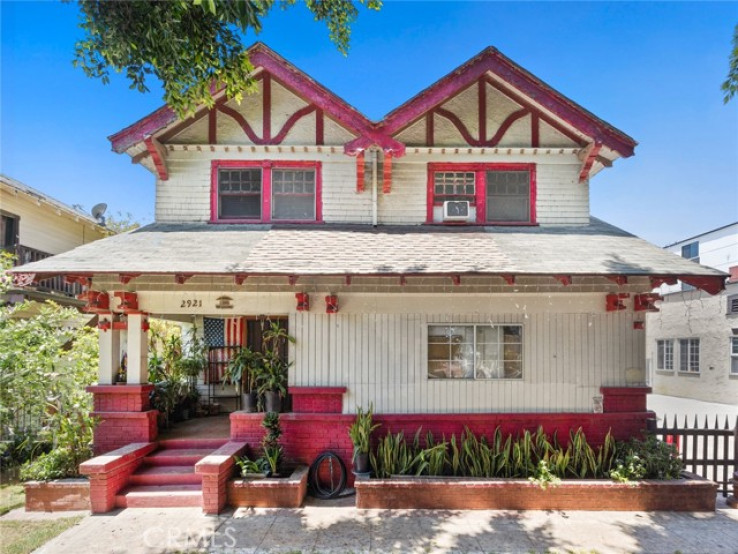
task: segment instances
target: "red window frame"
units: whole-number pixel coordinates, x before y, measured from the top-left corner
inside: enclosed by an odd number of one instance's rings
[[[442,201],[436,202],[434,190],[434,173],[439,172],[475,172],[475,197],[474,204],[476,208],[476,221],[472,224],[479,225],[490,225],[523,226],[537,225],[536,212],[536,164],[528,163],[428,163],[427,190],[427,224],[459,225],[459,222],[434,222],[433,217],[433,208],[437,205],[442,205]],[[485,175],[486,171],[528,171],[530,176],[529,191],[529,221],[522,222],[492,221],[486,221],[486,198]]]
[[[322,163],[318,161],[248,160],[213,160],[211,164],[211,223],[255,224],[272,223],[299,223],[303,224],[316,223],[322,223]],[[272,169],[299,169],[313,169],[315,173],[315,220],[273,220],[271,215],[272,191]],[[218,176],[219,170],[224,168],[233,169],[247,169],[258,168],[262,170],[262,188],[261,192],[262,200],[262,219],[218,218],[219,201],[218,184]]]

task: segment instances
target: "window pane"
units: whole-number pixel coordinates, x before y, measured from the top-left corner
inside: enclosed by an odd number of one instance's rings
[[[261,183],[262,173],[260,168],[251,168],[247,169],[220,169],[218,173],[219,208],[218,218],[226,219],[261,219]]]
[[[487,207],[486,220],[492,222],[526,222],[530,220],[530,173],[526,171],[487,171],[486,176],[486,201]]]
[[[473,326],[428,326],[428,377],[432,379],[473,379],[474,343]]]
[[[451,200],[465,200],[474,201],[475,187],[475,172],[434,172],[434,186],[435,202],[441,202]]]
[[[307,220],[311,221],[316,219],[315,176],[315,170],[296,170],[274,169],[272,173],[272,220]]]

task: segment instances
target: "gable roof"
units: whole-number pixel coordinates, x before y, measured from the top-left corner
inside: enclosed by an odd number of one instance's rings
[[[633,155],[637,141],[585,109],[506,57],[493,47],[489,47],[385,116],[381,122],[373,122],[352,106],[293,65],[262,43],[257,42],[247,50],[253,67],[260,67],[288,87],[323,110],[328,115],[359,136],[345,145],[345,153],[353,155],[375,143],[396,156],[404,155],[404,145],[391,136],[490,72],[497,76],[510,86],[576,130],[625,157]],[[169,106],[163,106],[130,126],[108,137],[115,152],[121,153],[179,120]]]
[[[251,64],[256,68],[261,68],[298,94],[316,105],[332,118],[342,125],[360,135],[374,136],[387,142],[388,137],[382,137],[375,131],[373,123],[355,108],[262,43],[258,42],[247,49]],[[179,120],[177,115],[170,107],[165,105],[126,128],[108,137],[111,142],[113,151],[120,153],[141,142],[148,136],[153,135]],[[207,109],[203,105],[198,111]],[[216,94],[223,93],[221,88]]]
[[[617,152],[624,157],[632,156],[637,142],[632,138],[605,121],[599,118],[505,56],[493,47],[488,47],[478,54],[403,104],[386,115],[381,124],[381,129],[388,134],[393,134],[415,121],[431,109],[442,103],[484,76],[487,72],[491,72],[535,102],[585,135]]]

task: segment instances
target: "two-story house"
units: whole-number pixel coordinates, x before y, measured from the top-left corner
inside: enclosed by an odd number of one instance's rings
[[[284,320],[296,341],[289,346],[291,413],[283,415],[286,454],[307,461],[330,446],[350,461],[351,446],[345,431],[357,406],[372,405],[384,428],[459,433],[466,427],[490,433],[498,424],[511,431],[542,426],[563,436],[580,425],[595,444],[610,428],[619,439],[639,433],[649,416],[645,406],[646,312],[656,310],[653,287],[680,280],[714,295],[724,289],[725,273],[675,256],[590,215],[589,188],[593,175],[634,154],[636,141],[545,84],[492,47],[485,50],[375,123],[261,43],[249,49],[258,91],[239,104],[216,91],[214,105],[181,122],[166,106],[110,137],[113,149],[149,169],[156,177],[156,223],[26,266],[25,279],[65,275],[88,285],[88,306],[101,314],[100,386],[93,389],[101,422],[96,431],[97,451],[156,438],[155,416],[148,407],[146,319],[151,316],[193,321],[201,330],[205,319],[240,320],[253,333],[266,318]],[[259,441],[260,414],[232,413],[231,438]],[[121,328],[127,328],[128,385],[111,387],[121,348]],[[107,402],[115,395],[129,395],[130,402]]]
[[[110,232],[91,216],[17,180],[0,174],[0,249],[14,256],[14,265],[20,265],[41,260],[108,236]],[[16,303],[26,299],[43,301],[48,299],[64,305],[80,306],[84,304],[75,297],[83,291],[80,284],[67,281],[61,274],[47,279],[27,283],[21,282],[10,290],[0,301]]]
[[[719,295],[710,295],[686,283],[662,286],[660,292],[664,298],[658,313],[650,314],[647,319],[647,352],[652,386],[655,393],[735,406],[738,402],[738,222],[675,242],[663,248],[667,251],[691,261],[731,274],[725,289]]]

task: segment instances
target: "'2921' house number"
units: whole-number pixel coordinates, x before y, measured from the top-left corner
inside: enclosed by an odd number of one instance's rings
[[[182,299],[181,301],[180,308],[193,308],[202,307],[202,300],[200,299]]]

